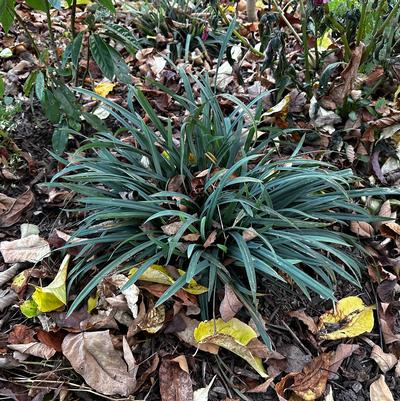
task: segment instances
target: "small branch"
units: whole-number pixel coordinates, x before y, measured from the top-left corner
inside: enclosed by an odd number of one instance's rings
[[[259,57],[264,57],[264,54],[253,47],[246,38],[241,35],[237,30],[233,30],[233,34],[245,47],[249,49],[249,51]],[[223,20],[227,25],[229,25],[229,21],[224,10],[223,9],[219,3],[217,6]]]
[[[279,5],[276,0],[273,0],[273,3],[279,14],[282,19],[293,34],[298,42],[301,43],[302,43],[302,39],[301,38],[296,31],[289,21],[286,17],[283,10],[282,9]]]

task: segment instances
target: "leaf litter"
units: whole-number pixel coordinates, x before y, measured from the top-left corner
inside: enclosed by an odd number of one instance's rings
[[[6,230],[1,233],[0,297],[1,324],[9,324],[7,318],[25,304],[31,319],[20,318],[28,325],[11,332],[1,347],[5,362],[12,368],[29,359],[58,361],[64,356],[92,390],[111,397],[135,395],[146,396],[159,381],[161,400],[235,399],[217,367],[218,361],[230,364],[232,383],[236,390],[274,394],[274,387],[281,399],[300,400],[344,400],[370,397],[371,401],[392,400],[399,396],[393,383],[400,375],[398,346],[400,335],[397,319],[399,311],[399,227],[396,223],[398,204],[396,199],[368,206],[378,214],[395,220],[373,223],[353,222],[348,229],[365,241],[374,261],[369,268],[371,280],[377,291],[377,300],[368,286],[361,295],[353,288],[339,289],[338,301],[334,308],[319,300],[310,307],[297,299],[277,299],[273,292],[260,295],[260,310],[269,333],[277,344],[289,351],[283,356],[273,356],[257,343],[259,334],[251,322],[242,321],[242,302],[235,297],[229,286],[218,295],[220,319],[206,321],[200,318],[199,296],[208,289],[195,281],[173,296],[170,304],[155,308],[155,302],[180,277],[166,266],[149,270],[137,284],[124,293],[121,289],[129,276],[114,272],[109,278],[116,288],[102,293],[99,288],[90,307],[67,315],[66,263],[48,258],[49,252],[58,248],[49,238],[51,221],[43,232],[19,237],[15,231],[28,215],[35,223],[40,223],[41,208],[59,207],[60,203],[50,199],[57,196],[62,203],[70,194],[45,193],[34,184],[18,193],[9,190],[10,186],[0,187],[0,226]],[[331,80],[328,95],[321,98],[318,94],[309,101],[302,91],[284,96],[280,102],[264,102],[263,124],[292,124],[296,131],[286,137],[289,141],[298,140],[298,131],[315,127],[319,138],[306,138],[306,148],[316,153],[329,149],[339,167],[351,165],[368,180],[397,185],[400,181],[399,168],[398,101],[388,100],[381,106],[376,98],[346,121],[338,110],[348,97],[357,102],[363,85],[368,85],[381,79],[383,68],[377,68],[362,76],[359,72],[363,48],[362,43],[352,50],[351,56],[338,77]],[[247,98],[253,98],[275,84],[271,71],[260,72],[257,64],[244,46],[235,45],[231,55],[233,63],[225,59],[215,80],[219,89]],[[163,97],[163,106],[143,77],[154,78],[164,83],[174,79],[164,51],[153,46],[138,51],[130,62],[137,76],[137,82],[173,122],[180,121],[172,111],[171,101]],[[7,64],[7,84],[11,90],[18,91],[29,70],[37,63],[19,59],[13,44],[3,44],[6,56],[1,62]],[[29,177],[33,165],[23,158],[25,166],[17,171],[10,170],[0,141],[1,178],[14,183],[22,172]],[[99,76],[93,86],[96,93],[122,102],[121,87]],[[186,64],[178,64],[197,74],[202,67],[213,73],[213,60],[194,50]],[[43,14],[21,8],[19,12],[39,27],[44,27]],[[338,46],[332,36],[316,43],[320,51]],[[174,236],[182,224],[172,222],[162,228],[166,235]],[[203,249],[216,243],[219,228],[203,240]],[[251,241],[257,234],[250,228],[243,233],[244,241]],[[200,238],[198,234],[186,234],[184,241],[197,243]],[[251,336],[243,337],[240,330],[231,330],[232,320]],[[256,26],[242,24],[250,39]],[[285,17],[295,21],[298,16],[285,11]],[[275,145],[284,150],[285,142],[278,138]],[[57,11],[57,23],[63,21],[63,11]],[[102,119],[110,116],[109,110],[100,110]],[[246,6],[238,6],[239,21]],[[60,384],[69,381],[60,374],[57,378]],[[299,363],[295,366],[290,360],[295,354]],[[82,249],[70,247],[70,254],[77,253]],[[68,231],[66,220],[58,228]],[[85,6],[80,6],[82,19],[85,14]],[[365,386],[367,392],[358,389],[357,384]],[[267,371],[277,374],[266,379]],[[71,376],[74,384],[83,384]],[[68,235],[58,238],[68,242]],[[11,39],[1,36],[1,42]],[[12,353],[18,363],[12,363]],[[337,130],[345,133],[339,138]],[[382,332],[382,342],[377,337]]]

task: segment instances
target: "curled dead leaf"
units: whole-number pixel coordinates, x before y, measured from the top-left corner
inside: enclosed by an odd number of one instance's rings
[[[127,362],[122,359],[119,352],[115,351],[109,331],[100,331],[98,332],[85,332],[77,334],[68,334],[64,339],[62,345],[62,350],[64,355],[68,359],[75,371],[81,375],[89,386],[104,395],[120,395],[125,397],[132,394],[135,388],[136,384],[135,374],[129,371]]]
[[[220,313],[223,320],[226,321],[230,320],[239,312],[243,305],[229,285],[225,284],[225,292],[224,297],[220,305]]]
[[[33,342],[25,344],[9,344],[8,347],[9,349],[20,352],[20,353],[30,355],[48,360],[56,353],[56,351],[44,344],[37,342]]]
[[[380,369],[383,373],[386,373],[394,367],[397,363],[397,357],[392,353],[385,353],[380,346],[376,345],[374,345],[371,351],[371,353],[370,357],[376,362]]]
[[[0,251],[6,263],[12,263],[27,262],[36,263],[40,262],[43,258],[49,255],[51,251],[48,242],[42,238],[37,235],[31,235],[26,237],[12,241],[2,241],[0,244]]]
[[[33,192],[30,190],[28,190],[15,199],[9,197],[4,194],[0,193],[0,227],[9,227],[18,222],[21,217],[22,213],[29,209],[33,205],[35,200]]]
[[[306,364],[301,372],[296,372],[290,373],[284,377],[277,383],[275,388],[278,395],[284,398],[285,396],[285,392],[291,390],[301,399],[307,401],[312,401],[322,396],[325,390],[327,383],[330,363],[332,355],[331,353],[323,353]]]
[[[374,233],[374,229],[373,228],[369,223],[361,221],[352,221],[350,225],[350,228],[352,232],[361,237],[366,238],[370,238],[372,237]]]
[[[318,328],[316,324],[312,318],[305,313],[305,311],[301,310],[296,310],[298,311],[293,311],[288,313],[289,316],[297,319],[304,323],[312,334],[316,334],[318,332]]]
[[[392,394],[390,390],[385,381],[384,375],[380,375],[378,379],[371,384],[370,389],[370,401],[394,401],[394,399]]]

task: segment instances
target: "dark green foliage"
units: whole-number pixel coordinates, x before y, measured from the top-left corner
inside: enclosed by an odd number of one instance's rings
[[[358,246],[356,237],[346,234],[346,221],[374,220],[354,199],[375,193],[384,194],[384,189],[351,190],[351,185],[355,178],[350,170],[339,171],[329,164],[295,156],[302,143],[289,159],[277,161],[267,149],[268,141],[257,140],[257,123],[262,112],[261,96],[246,106],[231,95],[215,96],[206,76],[196,81],[201,99],[196,99],[187,75],[180,71],[186,94],[179,96],[162,87],[189,113],[181,125],[177,143],[170,124],[161,120],[141,91],[131,86],[128,102],[129,111],[107,99],[102,99],[104,104],[124,128],[125,132],[133,140],[126,140],[107,132],[100,132],[83,146],[61,172],[54,177],[54,185],[65,187],[78,193],[86,215],[75,235],[86,239],[81,241],[82,249],[69,275],[70,285],[78,279],[90,275],[91,279],[73,303],[72,309],[76,308],[104,277],[115,269],[124,270],[137,263],[141,263],[139,270],[129,281],[128,285],[134,283],[151,264],[171,264],[186,271],[185,275],[170,288],[158,302],[163,302],[195,276],[206,282],[211,297],[218,283],[230,283],[255,318],[257,314],[254,303],[258,289],[258,275],[264,275],[272,284],[290,278],[308,297],[311,290],[325,298],[332,298],[336,275],[357,285],[361,267],[353,253]],[[231,115],[225,116],[218,102],[221,96],[236,105]],[[151,120],[151,125],[140,117],[137,103]],[[180,222],[178,229],[171,233],[167,229],[172,222]],[[198,240],[191,242],[185,239],[186,234],[197,234]],[[79,90],[86,95],[100,97],[86,90]]]

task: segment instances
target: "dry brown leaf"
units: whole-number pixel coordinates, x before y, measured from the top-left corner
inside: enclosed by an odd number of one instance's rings
[[[137,384],[135,390],[135,392],[141,388],[146,381],[149,376],[157,369],[159,362],[160,358],[159,357],[156,353],[152,359],[150,366],[139,376],[137,380]]]
[[[186,178],[182,175],[179,175],[172,177],[168,183],[167,188],[168,191],[173,192],[178,192],[178,193],[182,191],[182,187],[184,183],[184,178]]]
[[[6,283],[12,279],[13,278],[14,278],[18,271],[21,265],[17,263],[16,263],[6,270],[1,272],[0,273],[0,288]]]
[[[215,230],[213,230],[209,235],[205,242],[203,246],[204,248],[208,248],[210,246],[215,242],[217,235],[217,231]]]
[[[165,225],[161,226],[163,233],[170,236],[175,235],[182,226],[183,224],[183,222],[177,221],[179,222],[175,222]]]
[[[351,221],[350,228],[352,232],[361,237],[366,238],[370,238],[372,237],[374,233],[374,229],[373,228],[369,223],[361,221]]]
[[[0,227],[9,227],[16,223],[20,218],[23,212],[30,208],[34,203],[35,198],[33,193],[31,190],[27,190],[27,191],[15,199],[9,197],[4,194],[0,193]]]
[[[242,236],[245,241],[249,241],[257,237],[258,235],[257,231],[255,229],[251,228],[250,228],[243,231]]]
[[[384,375],[380,375],[378,379],[370,385],[370,401],[394,401],[393,395],[392,394],[390,390],[385,381]]]
[[[127,362],[122,359],[119,353],[114,348],[112,340],[108,330],[98,332],[85,332],[77,334],[68,334],[65,338],[62,344],[62,349],[63,353],[77,373],[81,375],[89,386],[104,395],[116,395],[127,396],[132,394],[136,385],[136,381],[135,374],[129,373]]]
[[[12,290],[9,289],[5,290],[0,290],[0,312],[1,312],[13,304],[14,304],[18,301],[18,297],[16,293]]]
[[[347,344],[341,343],[337,348],[331,360],[331,363],[329,369],[329,379],[334,379],[336,376],[336,374],[342,363],[345,359],[352,355],[355,351],[359,349],[360,346],[356,344]]]
[[[6,263],[13,263],[26,262],[37,263],[50,254],[51,250],[49,245],[47,241],[37,235],[31,235],[26,237],[12,241],[2,241],[0,244],[0,251]]]
[[[8,345],[9,349],[20,352],[20,353],[34,356],[45,359],[50,359],[57,352],[51,348],[44,344],[37,342],[32,342],[25,344],[12,344]]]
[[[311,317],[306,314],[304,310],[296,310],[298,311],[293,311],[288,313],[289,316],[297,319],[304,323],[312,334],[316,334],[318,332],[318,328],[315,322]]]
[[[37,332],[37,337],[40,342],[53,349],[58,352],[62,352],[62,343],[66,335],[66,332],[62,331],[54,332],[49,332],[42,330],[38,329]]]
[[[272,377],[268,379],[263,383],[254,387],[249,390],[247,390],[247,393],[265,393],[269,388],[274,379],[273,377]]]
[[[199,240],[200,236],[200,234],[194,233],[189,233],[191,234],[187,234],[183,236],[182,235],[182,239],[189,242],[195,242]]]
[[[220,305],[220,313],[223,320],[226,321],[230,320],[239,312],[243,305],[229,285],[225,284],[225,292],[224,297]]]
[[[392,369],[397,363],[397,358],[394,354],[390,353],[385,353],[380,346],[376,345],[374,345],[372,349],[370,357],[376,362],[382,372],[385,373]]]
[[[327,383],[331,358],[331,353],[323,353],[305,365],[302,372],[297,372],[291,373],[281,379],[276,385],[276,391],[279,396],[284,397],[287,390],[291,390],[302,399],[306,401],[312,401],[322,396],[325,390]],[[293,381],[293,384],[288,385],[288,381]]]
[[[342,106],[345,98],[348,96],[353,89],[354,84],[356,80],[357,74],[360,64],[364,48],[364,44],[360,42],[360,45],[354,49],[350,61],[346,67],[341,74],[341,81],[342,83],[337,86],[333,87],[330,93],[332,99],[333,99],[337,106]]]
[[[31,343],[35,342],[35,341],[33,337],[35,333],[32,329],[27,326],[23,324],[18,324],[14,326],[12,330],[8,336],[8,343],[11,344],[24,344]]]
[[[160,366],[159,370],[160,392],[162,401],[193,401],[193,393],[192,382],[189,373],[182,368],[182,357],[171,360],[169,359],[163,359]]]

